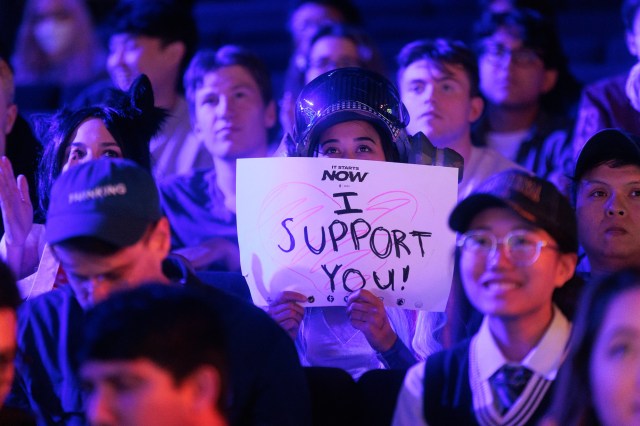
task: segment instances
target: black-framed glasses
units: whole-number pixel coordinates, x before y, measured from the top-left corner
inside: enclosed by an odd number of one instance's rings
[[[507,257],[514,265],[521,266],[529,266],[536,262],[540,255],[542,248],[546,247],[551,249],[558,250],[558,246],[550,245],[550,241],[545,241],[533,232],[525,230],[516,230],[509,233],[499,240],[492,232],[482,230],[473,230],[461,235],[457,242],[457,246],[466,252],[486,258],[494,258],[499,245],[504,246]]]
[[[485,43],[482,48],[482,52],[488,60],[494,63],[503,63],[510,59],[515,64],[519,66],[530,66],[541,60],[540,53],[532,49],[526,48],[511,49],[504,45],[499,43]]]

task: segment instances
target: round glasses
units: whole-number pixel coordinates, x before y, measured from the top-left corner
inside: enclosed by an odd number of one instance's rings
[[[511,49],[502,44],[487,43],[483,46],[482,51],[486,58],[493,63],[498,64],[505,63],[505,61],[510,60],[515,64],[519,66],[530,66],[541,60],[540,55],[535,50],[526,48]]]
[[[530,266],[538,260],[542,248],[546,247],[551,249],[558,250],[558,247],[550,245],[548,241],[542,240],[539,236],[532,232],[524,230],[518,230],[508,233],[505,237],[500,240],[491,232],[480,230],[474,230],[461,235],[456,245],[468,253],[489,258],[494,258],[499,244],[505,248],[506,257],[516,266]]]

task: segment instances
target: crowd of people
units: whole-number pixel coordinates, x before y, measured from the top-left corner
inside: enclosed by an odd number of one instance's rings
[[[471,43],[443,38],[411,40],[399,50],[393,74],[363,27],[357,8],[348,1],[298,0],[289,18],[293,49],[283,93],[276,92],[260,53],[238,45],[200,46],[190,3],[173,0],[119,0],[109,18],[108,47],[101,48],[83,0],[31,0],[26,3],[13,58],[0,58],[0,388],[0,425],[303,425],[334,424],[455,425],[640,425],[640,321],[635,311],[640,305],[640,64],[624,74],[582,88],[571,74],[557,35],[552,12],[545,2],[486,1]],[[457,203],[448,216],[448,226],[456,235],[453,277],[444,313],[388,306],[368,288],[351,291],[341,306],[310,307],[307,295],[289,289],[272,293],[266,306],[255,306],[249,297],[238,244],[237,160],[281,156],[362,160],[454,168],[458,178]],[[15,85],[56,85],[78,94],[53,114],[24,117],[15,102]],[[640,60],[640,0],[623,0],[622,14],[629,52]],[[365,389],[381,379],[382,388]],[[414,179],[409,172],[393,179]]]

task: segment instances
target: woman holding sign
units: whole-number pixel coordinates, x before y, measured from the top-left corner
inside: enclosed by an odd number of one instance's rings
[[[459,163],[459,156],[451,150],[438,152],[423,135],[410,138],[405,130],[409,117],[396,89],[387,79],[376,73],[356,68],[343,68],[323,74],[304,87],[297,101],[294,140],[285,140],[285,146],[290,156],[337,158],[401,162],[406,163],[418,158],[420,163],[434,164],[437,157],[447,163]],[[308,365],[338,367],[344,369],[357,378],[369,369],[390,368],[405,369],[439,348],[439,344],[432,337],[433,331],[442,325],[442,314],[409,311],[397,308],[385,308],[382,301],[368,290],[360,289],[350,294],[346,301],[346,306],[334,307],[304,308],[301,304],[307,301],[307,297],[299,292],[285,291],[277,295],[267,311],[296,341],[302,363]]]

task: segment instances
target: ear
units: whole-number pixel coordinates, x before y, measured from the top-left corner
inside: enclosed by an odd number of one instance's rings
[[[170,251],[171,245],[171,241],[170,226],[167,218],[163,216],[157,223],[149,236],[148,247],[151,250],[161,259],[166,258]]]
[[[638,52],[635,41],[636,41],[634,34],[631,32],[626,32],[625,35],[625,39],[627,47],[631,55],[635,56],[633,57],[638,57]]]
[[[190,391],[192,410],[196,412],[208,411],[213,409],[217,409],[222,391],[222,387],[220,375],[217,369],[212,366],[202,366],[192,373],[183,384],[190,386]]]
[[[545,72],[543,79],[542,89],[542,93],[545,94],[552,90],[555,86],[557,82],[559,73],[558,74],[558,70],[553,69],[544,70]]]
[[[274,100],[271,100],[267,105],[265,109],[264,116],[264,121],[265,127],[269,129],[273,127],[276,123],[277,118],[276,105]]]
[[[10,133],[17,118],[18,108],[16,104],[13,104],[7,107],[6,114],[6,119],[4,128],[2,130],[6,136]]]
[[[174,64],[178,66],[184,57],[186,53],[186,46],[183,42],[179,41],[174,42],[170,43],[164,47],[164,54],[166,59],[169,63]]]
[[[472,123],[479,119],[484,109],[484,101],[482,97],[478,96],[471,97],[471,101],[469,115],[469,122]]]
[[[556,273],[555,286],[558,288],[562,287],[570,278],[574,275],[577,264],[578,258],[577,254],[573,253],[560,253]]]

